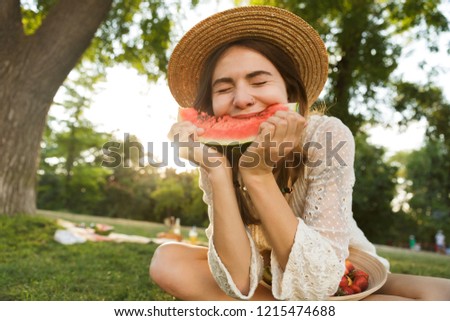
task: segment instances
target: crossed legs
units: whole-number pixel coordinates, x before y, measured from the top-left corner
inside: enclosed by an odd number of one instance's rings
[[[210,300],[217,301],[234,300],[222,291],[217,284],[212,275],[207,260],[207,248],[203,247],[178,243],[167,243],[158,247],[153,256],[150,266],[150,277],[156,283],[165,291],[170,294],[179,299],[186,300]],[[271,291],[261,285],[256,291],[253,300],[274,300]]]
[[[150,278],[165,291],[179,299],[186,300],[210,300],[217,301],[234,300],[220,289],[212,276],[207,260],[207,248],[179,243],[167,243],[158,247],[154,254],[150,266]],[[450,300],[450,279],[422,276],[390,273],[384,287],[365,299],[367,300]],[[274,300],[271,291],[263,286],[259,286],[252,300]]]

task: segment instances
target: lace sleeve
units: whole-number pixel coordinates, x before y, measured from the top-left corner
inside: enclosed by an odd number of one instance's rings
[[[251,250],[250,277],[250,289],[248,295],[245,295],[241,293],[235,284],[230,274],[222,262],[215,248],[213,240],[213,228],[214,220],[213,213],[212,190],[204,170],[200,169],[200,188],[204,191],[203,200],[208,206],[209,225],[206,231],[206,235],[209,241],[208,261],[212,275],[221,289],[228,295],[236,299],[247,300],[252,297],[262,277],[263,269],[263,261],[258,251],[249,231],[247,229],[247,235],[250,241]]]
[[[355,178],[353,169],[354,151],[354,140],[350,131],[336,118],[323,116],[308,123],[308,130],[305,141],[310,143],[308,147],[308,162],[306,172],[306,193],[302,195],[294,189],[293,204],[302,203],[301,213],[295,213],[300,217],[294,243],[285,270],[281,269],[274,254],[272,253],[273,294],[277,299],[288,300],[321,300],[325,299],[336,291],[344,270],[344,261],[348,254],[348,248],[350,237],[352,190]],[[294,212],[299,209],[294,208]]]

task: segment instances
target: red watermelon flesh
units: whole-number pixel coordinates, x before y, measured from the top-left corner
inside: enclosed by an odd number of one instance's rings
[[[266,120],[278,110],[289,110],[297,111],[297,103],[292,103],[288,104],[275,104],[268,107],[261,112],[247,117],[232,116],[226,115],[219,117],[211,116],[203,112],[199,113],[195,108],[180,108],[179,113],[179,121],[191,121],[197,127],[205,129],[205,133],[198,138],[200,142],[211,145],[240,145],[252,141],[256,138],[261,123]]]

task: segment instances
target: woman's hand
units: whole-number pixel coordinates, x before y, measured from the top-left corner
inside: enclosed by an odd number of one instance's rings
[[[175,152],[175,157],[179,157],[193,162],[204,168],[209,172],[219,168],[229,167],[227,159],[223,154],[208,146],[198,141],[198,137],[204,133],[204,129],[197,127],[188,121],[176,122],[171,128],[167,137],[173,142],[174,150],[178,152],[178,156]]]
[[[303,131],[306,126],[306,122],[305,118],[296,112],[292,111],[277,111],[274,115],[261,124],[259,133],[257,137],[242,156],[239,164],[241,175],[258,175],[272,173],[274,166],[300,144]]]

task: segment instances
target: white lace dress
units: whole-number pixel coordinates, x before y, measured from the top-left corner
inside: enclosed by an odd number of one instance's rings
[[[376,257],[389,269],[388,261],[378,256],[374,247],[358,227],[352,215],[352,190],[355,179],[353,166],[355,149],[353,136],[347,127],[337,118],[325,116],[314,115],[309,117],[303,141],[308,151],[308,165],[305,171],[305,180],[300,179],[294,184],[289,203],[298,219],[297,232],[285,270],[282,270],[273,252],[271,253],[270,267],[272,275],[272,293],[277,300],[323,300],[336,292],[340,280],[344,272],[344,261],[348,256],[350,246],[368,252]],[[262,278],[264,267],[263,259],[260,253],[265,250],[271,250],[259,225],[248,225],[247,232],[251,246],[250,291],[246,296],[240,292],[216,251],[212,238],[214,220],[211,187],[204,172],[201,170],[200,188],[204,191],[203,199],[208,206],[210,224],[206,231],[209,242],[208,260],[212,273],[218,284],[229,296],[243,300],[250,299]]]

